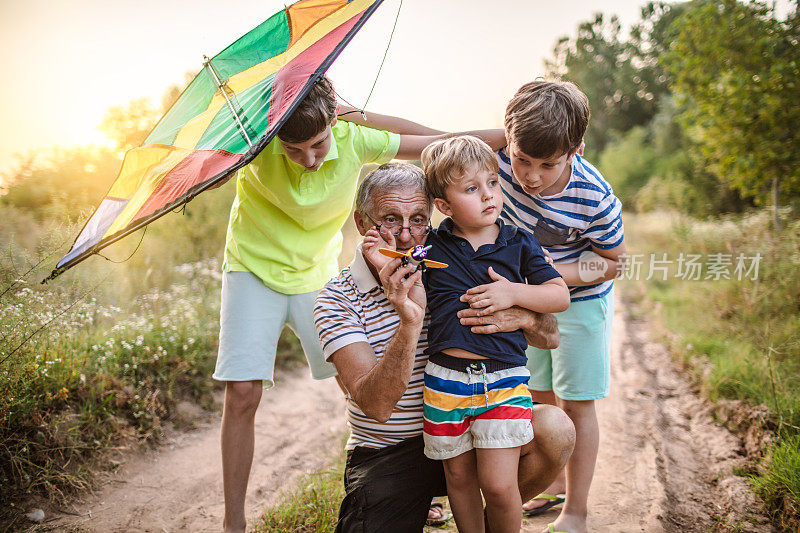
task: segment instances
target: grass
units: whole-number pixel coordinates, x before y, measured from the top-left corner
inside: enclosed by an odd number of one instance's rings
[[[281,532],[286,533],[327,532],[334,531],[338,516],[339,507],[344,496],[343,482],[345,455],[341,453],[333,466],[320,472],[309,474],[301,478],[294,489],[283,493],[280,503],[266,510],[253,527],[253,533]]]
[[[172,419],[177,402],[185,397],[210,408],[213,404],[211,379],[218,327],[218,268],[214,261],[179,266],[183,281],[165,290],[155,289],[131,301],[125,308],[102,304],[92,297],[76,302],[68,313],[36,335],[29,336],[51,320],[57,311],[72,301],[70,295],[58,289],[25,287],[6,294],[0,316],[3,338],[0,359],[8,357],[0,367],[0,500],[16,503],[35,496],[60,501],[73,490],[89,487],[93,459],[104,449],[121,440],[156,441],[166,420]],[[13,520],[13,516],[0,516],[1,521]],[[16,353],[12,347],[23,345]]]
[[[650,312],[667,332],[663,339],[676,357],[693,375],[706,395],[717,404],[728,404],[728,409],[719,411],[722,417],[746,409],[760,410],[767,413],[766,417],[751,417],[761,426],[755,429],[767,435],[766,445],[755,453],[760,456],[754,472],[749,477],[756,491],[763,497],[775,525],[784,530],[800,528],[800,221],[789,222],[780,236],[770,232],[768,213],[756,212],[743,217],[706,221],[699,221],[668,213],[625,216],[629,254],[643,254],[642,280],[621,280],[624,293],[641,295],[650,307]],[[700,255],[703,266],[699,280],[685,280],[678,276],[676,263],[681,253]],[[739,277],[735,271],[736,258],[741,254],[749,258],[761,253],[758,274]],[[673,261],[665,280],[660,273],[647,281],[650,254]],[[728,259],[728,279],[717,275],[709,265],[716,259]],[[730,417],[722,421],[734,426],[747,417]]]
[[[170,288],[154,289],[136,298],[124,308],[101,304],[94,297],[81,300],[49,328],[31,338],[0,366],[0,500],[19,504],[34,497],[61,502],[74,491],[88,488],[102,451],[115,444],[158,441],[166,422],[175,420],[177,402],[187,399],[209,410],[214,407],[212,374],[216,357],[219,308],[220,265],[214,259],[175,267]],[[54,310],[68,304],[70,295],[56,287],[43,289],[24,286],[5,295],[0,313],[0,329],[4,336],[0,344],[0,359],[54,316]],[[278,342],[278,366],[284,369],[306,364],[298,339],[286,330]],[[14,524],[21,516],[12,505],[0,508],[0,524]]]
[[[61,503],[74,492],[90,487],[94,470],[102,468],[104,449],[158,441],[167,422],[176,422],[177,404],[186,399],[209,409],[214,407],[214,382],[210,378],[216,359],[219,314],[220,262],[233,186],[228,185],[193,202],[183,214],[172,214],[150,226],[140,246],[138,233],[102,252],[119,263],[91,258],[44,286],[39,284],[72,242],[81,227],[6,206],[0,206],[0,378],[0,502],[0,529],[15,529],[25,520],[22,509],[38,499]],[[284,368],[305,364],[299,342],[291,333],[284,332],[278,345],[278,364]]]

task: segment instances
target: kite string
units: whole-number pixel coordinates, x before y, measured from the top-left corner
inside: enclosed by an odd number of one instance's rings
[[[363,119],[366,120],[367,118],[363,108],[359,108],[355,106],[348,101],[343,97],[333,88],[333,91],[337,97],[343,101],[344,103],[353,108],[353,110],[342,113],[337,113],[337,117],[342,117],[354,113],[360,113]]]
[[[366,99],[363,107],[366,108],[374,90],[388,54],[399,18],[402,7],[403,0],[400,0],[397,12],[391,33],[381,62],[378,70],[375,77],[373,84],[368,95]]]
[[[403,0],[400,0],[397,12],[391,33],[382,59],[371,88],[365,101],[363,107],[358,107],[352,104],[334,90],[335,95],[342,100],[346,104],[353,108],[353,110],[338,114],[339,117],[354,113],[360,113],[366,121],[366,116],[364,111],[366,108],[375,88],[389,51],[399,18]]]
[[[144,226],[142,234],[139,242],[136,247],[126,259],[118,261],[113,260],[109,258],[98,252],[95,254],[111,262],[118,264],[126,262],[132,258],[134,254],[138,251],[142,243],[147,230],[149,226]],[[185,202],[180,207],[176,208],[178,210],[173,210],[174,213],[179,213],[186,214],[186,208],[189,202]]]
[[[134,254],[138,251],[142,243],[147,230],[149,226],[144,226],[142,234],[139,242],[136,247],[126,259],[122,260],[116,261],[105,256],[99,252],[95,254],[113,263],[120,264],[126,262],[132,258]],[[186,208],[189,202],[185,202],[179,207],[175,209],[178,209],[172,212],[186,214]]]
[[[96,255],[105,259],[110,262],[118,264],[126,262],[131,259],[138,250],[142,243],[147,230],[147,226],[145,226],[143,231],[139,242],[136,247],[126,259],[118,261],[109,258],[99,252],[96,252]]]

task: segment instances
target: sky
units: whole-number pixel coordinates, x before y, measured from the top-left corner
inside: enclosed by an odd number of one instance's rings
[[[0,70],[0,117],[5,127],[0,130],[0,172],[13,167],[16,154],[45,148],[107,142],[97,127],[108,108],[141,97],[151,97],[157,105],[167,86],[184,83],[185,72],[199,69],[204,54],[213,55],[284,6],[284,2],[272,0],[238,0],[224,3],[205,0],[141,0],[135,3],[125,0],[0,0]],[[543,59],[550,56],[556,38],[573,33],[578,23],[589,18],[601,5],[604,12],[618,14],[625,25],[638,21],[641,1],[616,0],[600,3],[587,0],[548,1],[530,0],[404,0],[389,53],[368,106],[372,111],[399,115],[440,129],[453,130],[501,126],[504,105],[521,84],[543,73]],[[363,105],[376,75],[400,4],[399,0],[387,0],[329,71],[338,93],[358,107]]]

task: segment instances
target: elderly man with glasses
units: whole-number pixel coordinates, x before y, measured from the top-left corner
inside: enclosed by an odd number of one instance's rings
[[[347,461],[344,479],[346,494],[340,509],[337,531],[422,531],[432,497],[445,495],[446,489],[441,463],[424,457],[422,435],[422,379],[426,361],[427,321],[425,292],[415,266],[379,254],[381,246],[404,252],[423,243],[430,229],[431,201],[426,192],[423,172],[413,165],[389,163],[370,173],[358,189],[354,221],[364,240],[356,252],[354,261],[320,291],[315,307],[315,323],[326,359],[335,365],[347,395],[347,417],[351,433],[346,445]],[[565,464],[574,444],[574,428],[566,415],[554,406],[536,405],[533,411],[534,440],[523,447],[519,464],[519,483],[523,502],[544,490]],[[469,308],[460,312],[461,322],[480,334],[522,329],[531,345],[549,349],[559,344],[555,317],[513,308],[488,316],[478,317]]]

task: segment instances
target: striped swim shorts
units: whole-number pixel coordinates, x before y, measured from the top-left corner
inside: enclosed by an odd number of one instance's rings
[[[525,366],[515,366],[491,359],[477,360],[458,358],[439,353],[430,357],[425,369],[423,397],[423,424],[424,452],[427,457],[438,460],[453,458],[474,448],[510,448],[524,445],[533,439],[533,431],[531,423],[532,401],[527,385],[530,375]]]

